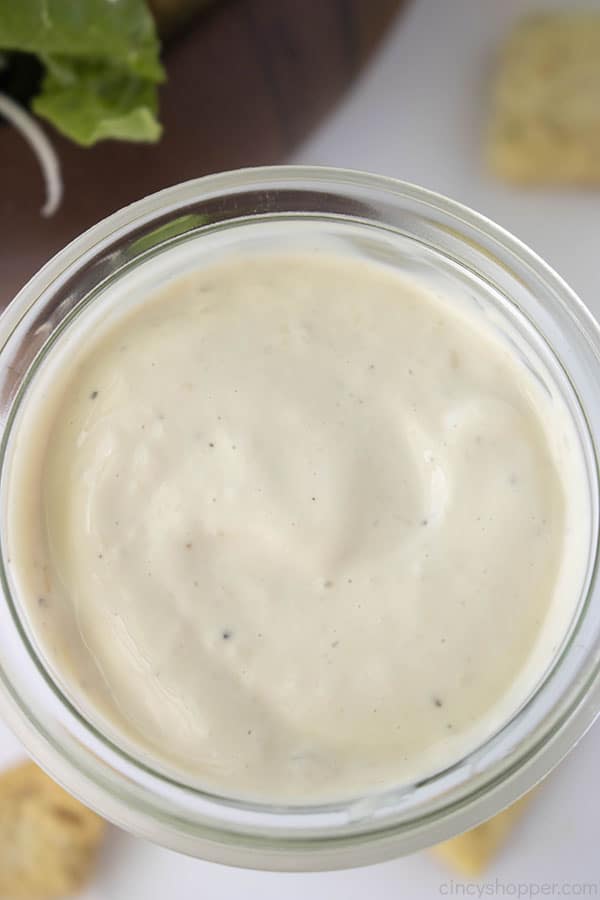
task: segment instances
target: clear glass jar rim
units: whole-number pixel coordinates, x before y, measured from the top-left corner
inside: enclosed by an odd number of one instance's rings
[[[112,243],[131,226],[151,221],[159,215],[175,215],[191,202],[241,191],[256,190],[274,192],[308,184],[312,190],[334,191],[340,188],[373,191],[396,201],[409,200],[448,216],[456,226],[467,226],[492,238],[498,249],[528,265],[558,294],[596,347],[600,349],[600,333],[596,322],[579,299],[552,269],[516,238],[481,215],[430,191],[389,178],[348,170],[313,167],[283,167],[248,169],[201,178],[175,186],[143,199],[116,213],[78,237],[44,266],[19,293],[0,321],[2,347],[25,313],[39,297],[69,275],[73,267]],[[488,816],[486,811],[495,795],[502,794],[501,805],[509,803],[546,773],[584,732],[596,716],[600,705],[600,680],[597,661],[589,680],[553,732],[546,733],[547,746],[532,778],[531,768],[525,773],[521,762],[513,771],[504,771],[478,785],[477,790],[413,823],[410,835],[405,834],[404,849],[411,850],[443,838],[451,831],[461,830]],[[321,852],[321,860],[327,860],[334,847],[342,864],[347,864],[348,853],[357,841],[377,843],[375,858],[391,855],[389,849],[401,828],[391,826],[370,831],[343,835],[320,835],[314,839],[262,834],[240,836],[232,832],[226,840],[247,848],[265,852],[265,843],[273,857],[270,866],[278,868],[279,851],[295,847],[301,854]],[[111,816],[104,799],[108,788],[97,783],[94,790],[74,789],[69,766],[35,741],[10,702],[3,704],[11,723],[41,764],[71,789],[112,819],[118,818],[113,808]],[[184,839],[176,826],[162,843],[193,853],[198,841]],[[132,817],[123,816],[118,823],[156,839],[154,829],[145,826],[143,814]],[[226,855],[205,851],[201,854],[230,861]],[[530,749],[530,760],[540,756],[540,746]],[[217,842],[224,836],[224,831],[215,835]],[[4,701],[8,694],[4,684]]]

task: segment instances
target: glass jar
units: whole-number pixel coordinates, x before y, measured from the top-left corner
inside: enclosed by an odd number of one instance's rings
[[[366,864],[418,850],[469,828],[499,811],[543,778],[585,732],[600,709],[600,595],[596,580],[599,499],[597,458],[600,435],[600,334],[597,324],[568,286],[531,250],[487,219],[434,193],[389,179],[350,171],[315,168],[280,167],[224,173],[179,185],[137,202],[96,225],[60,252],[24,287],[0,320],[0,412],[3,430],[0,448],[0,578],[0,711],[37,762],[72,793],[122,828],[174,849],[218,862],[264,869],[317,870]],[[525,347],[537,362],[539,376],[559,391],[577,429],[586,470],[591,528],[586,577],[572,626],[544,679],[508,723],[465,759],[421,782],[345,802],[308,806],[277,807],[209,795],[153,768],[101,729],[73,700],[45,660],[14,596],[6,570],[7,454],[18,411],[40,366],[51,357],[83,316],[103,316],[127,295],[139,294],[225,247],[251,249],[274,245],[282,236],[343,245],[353,253],[438,282],[482,309],[518,353]]]

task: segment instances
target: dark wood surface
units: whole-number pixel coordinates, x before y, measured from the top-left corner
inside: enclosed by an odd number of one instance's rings
[[[123,205],[166,186],[201,175],[237,167],[281,162],[334,105],[374,50],[403,0],[223,0],[196,17],[168,42],[165,59],[169,79],[161,91],[161,115],[165,134],[157,146],[106,142],[85,150],[49,131],[60,158],[65,185],[64,204],[52,219],[41,219],[39,211],[43,201],[43,184],[36,162],[19,134],[9,127],[0,127],[0,305],[5,305],[30,275],[49,257],[80,232]]]

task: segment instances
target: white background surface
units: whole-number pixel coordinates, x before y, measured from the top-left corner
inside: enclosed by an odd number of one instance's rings
[[[482,163],[481,136],[485,120],[487,87],[495,49],[513,20],[528,9],[570,5],[549,0],[417,0],[398,21],[372,65],[333,116],[296,155],[294,162],[349,166],[391,175],[431,187],[480,210],[519,235],[560,271],[600,317],[600,191],[534,191],[510,188],[486,176]],[[461,879],[423,854],[359,870],[324,874],[288,875],[234,870],[182,857],[111,830],[94,886],[85,893],[86,900],[149,900],[170,896],[180,900],[231,900],[241,898],[300,900],[364,900],[478,895],[450,883]],[[580,883],[596,881],[596,896],[600,896],[600,728],[598,724],[552,775],[534,799],[528,813],[481,885],[490,896],[516,896],[521,883],[542,894],[544,883],[555,883],[551,895],[577,895]],[[15,740],[0,725],[0,754],[7,760],[21,753]],[[581,0],[576,5],[600,8],[600,0],[591,3]]]

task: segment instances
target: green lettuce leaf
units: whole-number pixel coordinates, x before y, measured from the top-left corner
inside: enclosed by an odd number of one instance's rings
[[[41,93],[32,102],[33,111],[49,121],[61,132],[80,144],[87,146],[106,138],[137,141],[155,141],[160,137],[161,129],[157,119],[157,86],[165,77],[159,58],[159,45],[152,17],[144,0],[15,0],[11,2],[0,1],[0,50],[18,50],[36,54],[46,68]]]

